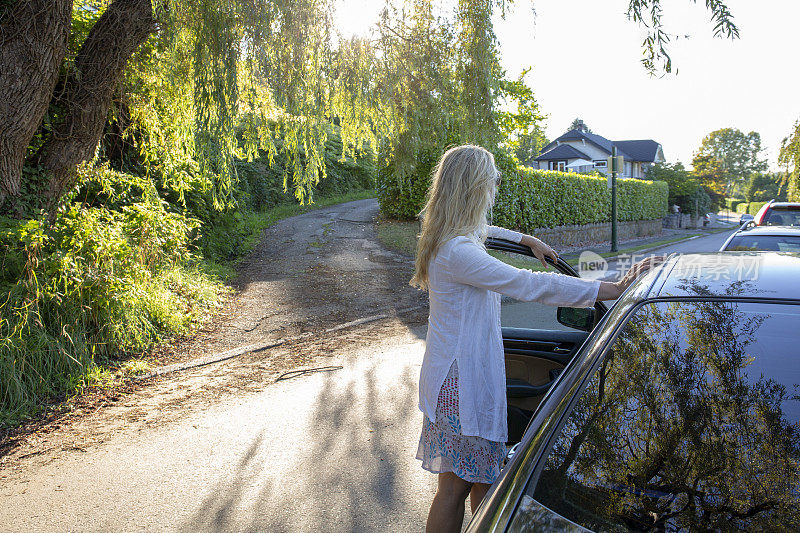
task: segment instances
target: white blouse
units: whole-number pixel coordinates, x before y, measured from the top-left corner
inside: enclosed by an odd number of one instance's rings
[[[477,436],[497,442],[505,442],[507,438],[507,420],[505,367],[500,320],[500,293],[522,301],[536,301],[556,306],[587,307],[594,305],[600,286],[600,281],[582,279],[555,273],[534,272],[513,267],[489,255],[481,244],[466,237],[455,237],[441,246],[429,267],[429,313],[426,349],[421,370],[419,390],[419,408],[433,422],[441,386],[453,362],[457,362],[459,379],[459,412],[462,434],[469,436]],[[490,225],[488,235],[520,243],[523,234]]]

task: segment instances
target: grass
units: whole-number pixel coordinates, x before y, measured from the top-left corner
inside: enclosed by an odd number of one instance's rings
[[[413,257],[415,256],[417,236],[419,232],[419,223],[415,221],[383,220],[378,223],[377,230],[377,236],[382,245],[388,249],[400,252]]]

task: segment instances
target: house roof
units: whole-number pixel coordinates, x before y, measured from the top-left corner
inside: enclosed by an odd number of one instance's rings
[[[650,162],[655,161],[660,144],[650,139],[642,140],[611,141],[599,135],[591,133],[585,132],[579,129],[574,129],[567,132],[546,146],[543,150],[544,156],[556,147],[560,147],[559,143],[570,141],[584,140],[590,142],[606,152],[610,155],[612,152],[612,147],[616,146],[618,154],[622,156],[627,160],[632,161]]]
[[[560,143],[568,141],[579,141],[584,140],[593,144],[610,155],[612,150],[613,142],[601,136],[583,131],[579,129],[574,129],[565,133],[549,144],[543,149],[543,153],[555,147]],[[617,154],[625,156],[626,154],[621,153]]]
[[[537,157],[535,160],[540,161],[558,160],[581,159],[592,160],[592,158],[579,150],[570,145],[565,144],[561,144]]]
[[[648,139],[646,140],[638,140],[616,141],[614,143],[618,150],[622,150],[625,154],[629,155],[631,160],[635,161],[650,162],[655,161],[660,144],[653,140]]]

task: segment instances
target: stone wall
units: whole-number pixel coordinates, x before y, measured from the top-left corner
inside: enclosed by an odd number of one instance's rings
[[[670,214],[663,218],[663,226],[669,228],[697,228],[705,226],[704,217],[696,217],[690,214],[680,213],[682,214]],[[716,221],[716,214],[710,214],[710,219],[709,223],[712,224]]]
[[[573,247],[601,242],[611,242],[611,222],[582,225],[568,225],[551,228],[542,228],[534,231],[533,235],[555,248],[568,247]],[[658,235],[662,232],[662,219],[618,222],[617,228],[618,240],[621,241],[643,237]]]

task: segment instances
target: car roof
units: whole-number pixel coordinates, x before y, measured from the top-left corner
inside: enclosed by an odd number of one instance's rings
[[[770,209],[776,209],[774,208],[782,209],[780,208],[800,209],[800,202],[773,202],[768,204]]]
[[[781,252],[719,252],[675,255],[669,258],[661,267],[640,280],[639,287],[633,290],[633,298],[646,299],[668,297],[713,297],[783,300],[800,300],[800,284],[796,281],[800,273],[800,254]]]
[[[770,235],[779,236],[783,235],[800,236],[800,226],[780,226],[777,225],[773,226],[751,226],[738,230],[734,235]]]

